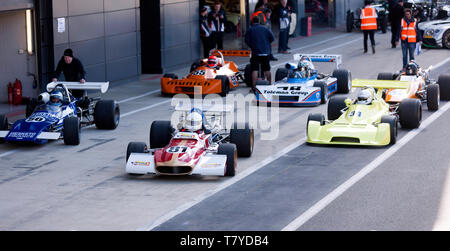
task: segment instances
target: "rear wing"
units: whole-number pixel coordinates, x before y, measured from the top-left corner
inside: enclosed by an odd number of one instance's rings
[[[104,93],[108,90],[109,86],[109,82],[87,82],[83,83],[77,82],[63,82],[57,81],[59,82],[52,82],[48,84],[47,85],[47,91],[50,92],[54,89],[56,85],[61,84],[63,84],[67,89],[72,90],[100,90],[102,94],[103,93]]]
[[[408,89],[410,85],[410,82],[408,81],[385,80],[377,80],[359,79],[356,79],[352,80],[352,87],[372,87],[378,89]]]
[[[295,61],[299,61],[300,60],[304,57],[308,58],[312,62],[326,62],[335,63],[337,69],[342,63],[342,56],[340,55],[334,54],[336,55],[328,54],[294,54],[293,56]]]

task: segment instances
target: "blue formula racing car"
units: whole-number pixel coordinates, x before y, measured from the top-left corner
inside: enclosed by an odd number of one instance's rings
[[[343,69],[339,69],[341,62],[341,55],[304,54],[295,54],[294,59],[295,63],[290,63],[286,64],[285,68],[278,68],[275,75],[275,83],[271,85],[267,81],[261,80],[256,82],[256,96],[257,104],[264,103],[278,103],[282,106],[314,106],[326,103],[330,96],[336,93],[348,93],[352,87],[352,79],[350,71]],[[330,62],[336,64],[336,68],[331,75],[319,73],[314,67],[313,62]]]
[[[34,99],[27,105],[26,114],[26,118],[18,120],[13,124],[9,124],[6,115],[0,115],[0,143],[8,142],[11,143],[29,143],[42,144],[46,143],[50,140],[64,139],[64,143],[68,145],[78,145],[80,142],[80,127],[95,124],[98,129],[115,129],[118,125],[120,117],[119,105],[113,100],[102,100],[98,97],[94,98],[89,98],[85,96],[75,98],[69,90],[100,90],[103,94],[108,88],[109,82],[99,83],[87,82],[83,84],[68,82],[55,82],[47,85],[47,91],[39,95],[38,99]]]

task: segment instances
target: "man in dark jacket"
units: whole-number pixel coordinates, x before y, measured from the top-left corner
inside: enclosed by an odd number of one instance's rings
[[[81,61],[73,56],[73,51],[70,49],[66,49],[63,56],[58,63],[57,68],[54,75],[53,82],[56,82],[61,74],[62,72],[64,75],[65,81],[70,82],[76,82],[85,83],[85,71]],[[72,93],[74,97],[78,98],[84,96],[86,92],[82,91],[73,90]]]
[[[226,15],[224,10],[221,7],[221,3],[220,1],[216,1],[214,5],[214,9],[210,12],[209,17],[210,27],[212,32],[211,36],[212,40],[212,47],[221,50],[223,50],[223,37],[225,30],[225,25],[227,21]]]
[[[203,50],[204,58],[208,58],[209,56],[209,52],[211,49],[211,31],[208,23],[208,19],[207,14],[208,14],[207,10],[209,10],[205,7],[204,6],[201,10],[200,15],[199,22],[200,20],[200,36],[203,46]]]
[[[391,31],[392,35],[391,40],[392,48],[396,48],[396,42],[397,44],[400,37],[401,21],[401,20],[404,16],[404,13],[403,0],[398,0],[397,4],[394,5],[391,9],[390,14],[389,12],[391,24]]]
[[[265,75],[267,80],[271,83],[271,79],[270,66],[269,56],[271,51],[271,43],[275,40],[273,33],[268,29],[264,26],[260,24],[259,17],[255,16],[252,21],[254,25],[248,30],[245,36],[245,42],[250,48],[252,52],[252,56],[250,60],[251,67],[252,73],[252,90],[255,91],[256,82],[258,75],[258,71],[260,66]]]

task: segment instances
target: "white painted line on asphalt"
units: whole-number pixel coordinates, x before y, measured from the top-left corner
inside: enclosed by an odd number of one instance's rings
[[[145,231],[149,231],[157,227],[176,216],[215,194],[224,189],[234,184],[263,167],[267,165],[281,157],[299,146],[305,143],[306,137],[296,142],[293,143],[288,146],[275,154],[270,156],[258,163],[248,168],[234,177],[222,183],[218,187],[199,196],[190,202],[184,204],[172,211],[155,220],[152,224],[147,227],[137,230]]]
[[[157,89],[157,90],[147,92],[141,95],[140,95],[133,97],[118,101],[117,103],[119,104],[135,100],[152,94],[154,93],[158,93],[162,90],[161,89]]]
[[[436,65],[433,65],[432,70],[438,68],[442,67],[444,65],[449,62],[450,62],[450,57],[445,60],[441,62]]]
[[[440,204],[437,218],[436,219],[433,226],[433,231],[449,231],[450,229],[450,171],[450,162],[447,171],[446,180],[444,186],[440,201]]]
[[[8,151],[4,153],[0,154],[0,158],[1,158],[14,153],[18,151],[19,150],[10,150],[12,151]]]
[[[308,221],[315,216],[355,184],[374,170],[404,146],[433,122],[443,114],[450,108],[450,101],[436,112],[429,117],[421,124],[420,128],[412,130],[394,145],[380,155],[356,174],[327,195],[282,229],[282,231],[294,231],[298,229]]]
[[[163,104],[169,103],[173,100],[171,99],[169,99],[158,103],[143,107],[139,109],[132,111],[129,112],[122,115],[121,114],[121,118],[124,117],[126,117],[136,113],[139,112],[150,109]]]

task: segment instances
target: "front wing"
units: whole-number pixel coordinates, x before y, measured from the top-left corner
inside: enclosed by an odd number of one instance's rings
[[[315,144],[326,144],[349,145],[384,146],[390,144],[390,129],[389,124],[383,123],[377,124],[377,126],[371,125],[339,125],[332,123],[324,125],[320,125],[320,122],[314,121],[309,121],[307,128],[307,142]]]
[[[197,164],[189,175],[216,176],[225,176],[226,166],[226,155],[208,154],[203,156]],[[158,171],[156,170],[156,166],[154,158],[154,155],[147,153],[131,153],[127,162],[126,167],[126,172],[130,174],[155,174],[159,175]]]

